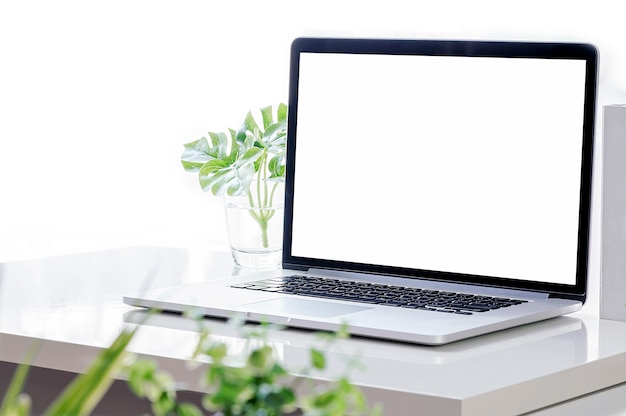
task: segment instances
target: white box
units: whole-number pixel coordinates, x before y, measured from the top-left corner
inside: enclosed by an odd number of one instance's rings
[[[608,105],[603,107],[603,180],[602,203],[602,242],[601,265],[600,311],[600,317],[607,319],[626,321],[626,105]]]

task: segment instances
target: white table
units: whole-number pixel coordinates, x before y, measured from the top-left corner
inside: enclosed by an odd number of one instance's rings
[[[543,322],[438,347],[430,347],[360,338],[343,339],[327,349],[328,372],[314,376],[322,382],[344,373],[347,359],[357,356],[361,367],[350,370],[350,380],[365,391],[370,402],[382,402],[385,415],[514,415],[528,413],[536,415],[609,415],[626,413],[626,323],[601,319],[583,312]],[[142,312],[121,303],[122,295],[135,292],[147,284],[156,287],[228,276],[236,271],[228,253],[163,247],[137,246],[78,254],[0,263],[0,362],[20,363],[24,351],[35,339],[44,341],[33,366],[60,372],[80,373],[103,347],[107,346],[124,325],[133,325]],[[202,367],[190,372],[187,362],[197,339],[196,324],[179,316],[162,314],[157,316],[141,328],[130,349],[135,352],[154,357],[181,382],[184,390],[199,391],[198,381]],[[289,369],[296,373],[306,360],[308,349],[317,340],[311,332],[287,329],[270,331],[269,338]],[[208,321],[213,335],[224,340],[235,350],[243,350],[245,341],[231,325],[217,321]]]

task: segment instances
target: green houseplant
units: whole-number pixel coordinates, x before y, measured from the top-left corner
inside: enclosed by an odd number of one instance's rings
[[[201,406],[192,403],[180,402],[176,396],[175,381],[171,375],[159,369],[153,359],[139,358],[127,352],[128,345],[140,327],[125,328],[107,349],[103,350],[85,372],[77,376],[43,413],[52,416],[89,415],[102,398],[115,378],[121,376],[127,378],[129,387],[136,395],[149,401],[154,415],[201,416],[207,410],[221,416],[275,416],[293,413],[315,416],[378,415],[382,412],[377,406],[370,410],[362,392],[350,383],[347,377],[341,377],[323,389],[313,383],[301,387],[304,379],[291,376],[279,361],[271,344],[266,341],[267,328],[263,326],[247,329],[242,334],[251,344],[240,366],[229,363],[231,355],[225,342],[212,338],[210,332],[200,319],[196,318],[200,324],[200,334],[193,360],[202,358],[209,363],[203,380],[206,387]],[[30,412],[30,400],[22,391],[28,372],[28,364],[21,364],[16,371],[11,384],[0,405],[0,415],[5,416],[28,416]],[[304,375],[311,375],[327,367],[323,347],[338,338],[347,337],[347,332],[345,328],[334,334],[321,333],[322,348],[309,348],[310,365],[299,372]],[[32,360],[33,350],[27,354]]]
[[[281,187],[284,181],[287,120],[287,106],[283,103],[275,107],[269,106],[260,109],[260,120],[255,119],[253,112],[249,111],[238,129],[229,129],[228,133],[220,132],[209,132],[207,137],[185,144],[181,160],[183,167],[186,171],[197,173],[202,190],[227,199],[227,216],[233,256],[237,263],[244,266],[249,265],[244,263],[248,256],[275,254],[270,262],[260,262],[261,266],[279,266],[282,237],[282,198]],[[243,218],[237,216],[236,209],[243,209],[247,218],[254,222],[259,238],[255,241],[241,235],[244,231]],[[277,233],[272,242],[271,227],[272,223]],[[233,208],[233,214],[229,217],[228,208]],[[238,202],[233,202],[233,198],[238,198]]]

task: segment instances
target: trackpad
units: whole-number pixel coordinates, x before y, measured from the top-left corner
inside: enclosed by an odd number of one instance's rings
[[[328,318],[367,310],[371,308],[354,305],[348,305],[302,299],[284,298],[278,298],[271,300],[247,304],[238,306],[237,309],[247,312],[252,312],[260,314],[288,316],[293,315],[301,315],[312,316],[322,318]]]

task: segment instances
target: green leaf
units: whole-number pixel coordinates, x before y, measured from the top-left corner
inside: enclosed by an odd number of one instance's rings
[[[264,143],[267,147],[275,146],[281,148],[275,150],[275,152],[284,151],[284,147],[286,143],[286,124],[283,122],[278,122],[272,124],[267,127],[263,135],[263,139]]]
[[[315,397],[313,401],[313,405],[317,408],[321,408],[322,409],[330,407],[332,403],[339,399],[341,399],[336,391],[332,390],[321,393],[316,397]]]
[[[230,152],[229,156],[233,158],[236,158],[239,151],[239,145],[237,141],[237,131],[234,130],[229,128],[231,148],[231,152]]]
[[[12,378],[10,384],[0,405],[0,415],[13,415],[25,416],[29,414],[31,405],[30,398],[26,395],[20,393],[22,390],[27,378],[30,367],[28,363],[31,363],[40,345],[39,343],[31,345],[31,346],[25,355],[23,362],[18,365]]]
[[[215,343],[208,348],[204,353],[214,361],[218,362],[225,358],[227,354],[227,346],[223,343]]]
[[[284,155],[274,156],[269,162],[268,165],[268,169],[270,173],[270,178],[283,178],[285,171],[285,159]]]
[[[277,117],[278,121],[285,122],[287,121],[288,111],[288,107],[286,104],[282,103],[278,105],[277,113]]]
[[[246,131],[254,132],[256,130],[260,130],[259,126],[258,125],[253,116],[251,111],[249,111],[246,116],[243,123],[245,127]]]
[[[268,106],[260,109],[263,121],[264,130],[268,130],[266,129],[272,124],[274,120],[272,110],[272,106]]]
[[[142,359],[136,361],[125,369],[128,374],[128,384],[134,394],[140,397],[145,397],[149,394],[146,391],[147,384],[152,382],[156,368],[156,363],[152,360]]]
[[[208,133],[212,140],[212,146],[208,152],[213,158],[220,159],[224,159],[232,155],[232,151],[229,153],[229,140],[228,136],[224,133],[216,133],[210,132]]]
[[[246,194],[255,172],[254,163],[261,155],[262,151],[257,148],[250,148],[240,159],[236,160],[230,158],[222,160],[218,159],[211,160],[204,164],[200,170],[199,175],[199,179],[201,187],[205,192],[209,190],[215,195],[222,195],[225,193],[232,196]]]
[[[204,137],[196,141],[190,143],[184,144],[184,151],[181,157],[182,164],[185,170],[192,172],[198,171],[204,163],[213,158],[209,153],[210,148],[207,139]]]
[[[182,403],[177,407],[176,412],[178,416],[202,416],[203,412],[196,406],[190,403]]]
[[[110,347],[101,352],[85,373],[78,376],[56,399],[45,412],[45,414],[56,415],[89,415],[108,389],[115,375],[120,371],[125,351],[136,330],[125,329],[119,334]]]
[[[272,347],[267,346],[256,349],[250,355],[248,359],[248,363],[254,367],[259,368],[265,368],[272,356]]]
[[[157,415],[162,415],[164,416],[170,414],[172,410],[176,407],[175,399],[166,391],[162,391],[158,398],[152,402],[152,408],[153,412]]]
[[[271,374],[275,376],[284,376],[288,374],[288,373],[285,369],[285,368],[280,365],[276,363],[275,363],[271,370]]]
[[[311,348],[310,351],[311,358],[311,362],[313,367],[319,370],[321,370],[325,368],[326,362],[324,353],[316,349]]]
[[[214,159],[224,159],[229,157],[233,152],[228,150],[230,142],[228,136],[224,133],[220,133],[208,132],[210,141],[204,137],[193,142],[188,143],[184,145],[184,151],[181,157],[182,164],[185,170],[192,172],[196,172],[207,162]],[[237,147],[233,145],[232,150],[236,153]]]

